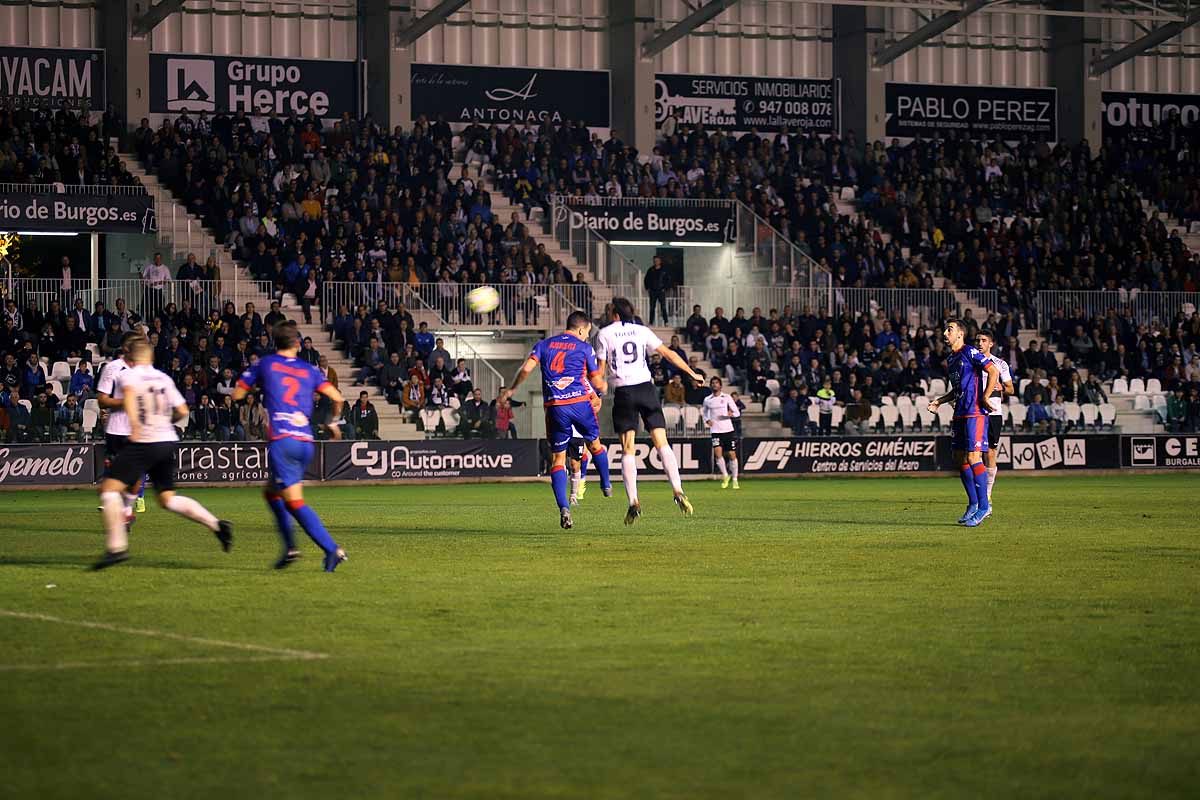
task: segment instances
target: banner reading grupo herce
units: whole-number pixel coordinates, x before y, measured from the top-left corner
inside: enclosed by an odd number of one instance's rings
[[[72,49],[0,46],[0,107],[21,108],[91,110],[102,111],[106,107],[104,51],[95,49]]]
[[[953,134],[965,134],[972,139],[1016,141],[1026,136],[1035,141],[1043,139],[1053,141],[1057,139],[1057,94],[1054,88],[1037,88],[893,83],[888,82],[885,93],[885,132],[888,137],[923,138],[938,138]]]
[[[656,74],[655,79],[655,118],[658,125],[674,113],[682,124],[701,125],[709,130],[776,132],[794,131],[807,134],[834,134],[840,132],[840,80],[825,79],[680,74]]]

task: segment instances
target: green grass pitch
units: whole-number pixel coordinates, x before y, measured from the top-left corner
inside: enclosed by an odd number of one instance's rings
[[[134,528],[131,563],[96,575],[83,569],[103,549],[94,493],[78,491],[0,494],[0,798],[434,798],[880,798],[1195,797],[1200,785],[1200,534],[1197,476],[1024,478],[1003,474],[996,488],[997,514],[976,531],[954,525],[964,503],[957,479],[747,480],[739,493],[692,481],[695,518],[680,517],[664,483],[643,484],[643,521],[626,529],[622,490],[606,501],[593,479],[572,531],[561,531],[547,485],[309,488],[307,496],[351,558],[334,576],[323,574],[315,547],[288,572],[267,569],[278,550],[271,520],[255,487],[187,491],[235,523],[236,545],[227,556],[202,529],[152,506]]]

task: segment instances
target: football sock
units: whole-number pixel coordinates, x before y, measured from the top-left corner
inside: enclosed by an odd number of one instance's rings
[[[295,542],[292,529],[291,517],[281,496],[277,493],[270,491],[264,491],[264,497],[275,518],[278,530],[287,550],[295,550]]]
[[[581,482],[585,480],[588,468],[589,460],[589,456],[586,449],[580,460],[580,468],[579,475]]]
[[[980,510],[988,510],[990,507],[988,496],[988,477],[985,465],[981,461],[972,465],[972,469],[976,492],[977,500]]]
[[[992,490],[998,471],[998,467],[987,467],[987,493],[990,505],[990,498]]]
[[[969,500],[969,505],[978,506],[978,501],[976,491],[976,485],[971,465],[968,464],[961,467],[960,476]]]
[[[127,513],[132,512],[135,502],[138,497],[135,493],[122,493],[123,504]]]
[[[316,513],[301,500],[286,501],[285,505],[291,514],[315,543],[326,553],[337,551],[337,545],[325,528]]]
[[[637,481],[637,470],[635,457],[631,454],[622,452],[621,467],[624,486],[628,501],[631,506],[638,502]]]
[[[138,499],[144,498],[147,479],[147,475],[143,475],[142,479],[140,483],[139,490],[137,496]]]
[[[217,531],[219,526],[217,518],[203,506],[193,499],[177,494],[169,499],[165,505],[166,509],[206,526],[212,531]]]
[[[581,483],[581,472],[574,472],[571,476],[571,496],[574,497],[577,495],[579,487]]]
[[[725,462],[725,460],[723,457],[717,460],[717,467],[720,475],[724,478],[728,477],[728,473]]]
[[[594,462],[599,475],[600,483],[602,489],[607,490],[611,489],[611,485],[610,466],[607,449],[603,448],[591,454],[591,458]]]
[[[736,456],[729,458],[729,466],[733,479],[737,481],[739,470],[739,465],[738,460]]]
[[[561,465],[554,465],[551,470],[551,484],[559,510],[569,508],[569,503],[567,493],[567,479],[565,467]]]
[[[665,472],[673,489],[677,493],[682,493],[682,483],[679,473],[677,460],[673,451],[669,445],[657,449],[661,461]]]
[[[126,514],[121,494],[117,492],[101,492],[100,497],[106,534],[106,547],[109,552],[119,552],[127,549],[128,543],[125,521]]]

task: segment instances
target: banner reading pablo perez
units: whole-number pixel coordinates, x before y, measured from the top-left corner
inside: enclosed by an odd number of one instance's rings
[[[82,109],[103,110],[106,104],[104,50],[21,47],[0,47],[0,104],[15,108]]]
[[[931,138],[953,132],[965,133],[973,139],[1017,140],[1024,136],[1053,141],[1057,139],[1056,89],[890,83],[886,84],[885,104],[886,118],[885,134],[890,137]]]
[[[251,115],[288,114],[306,115],[310,111],[317,117],[340,117],[345,111],[355,116],[358,111],[358,82],[355,62],[346,61],[259,58],[150,53],[150,111],[157,113],[241,111]]]
[[[783,132],[793,128],[804,133],[831,134],[839,132],[839,82],[835,80],[671,74],[657,74],[655,82],[655,118],[658,125],[674,112],[678,112],[682,123],[691,125],[702,124],[710,130],[737,131]]]

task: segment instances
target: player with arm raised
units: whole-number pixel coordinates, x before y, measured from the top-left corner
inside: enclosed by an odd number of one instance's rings
[[[673,490],[675,503],[684,515],[691,515],[694,509],[683,491],[677,461],[666,437],[665,421],[657,389],[654,385],[647,360],[647,352],[656,352],[679,369],[698,385],[703,383],[703,376],[693,370],[685,360],[665,345],[652,330],[634,322],[635,313],[630,300],[615,297],[611,306],[611,323],[599,331],[597,353],[601,370],[609,369],[614,390],[613,415],[614,427],[622,442],[622,474],[629,505],[624,524],[633,525],[641,515],[637,489],[637,469],[634,455],[634,442],[639,419],[648,431]]]
[[[993,334],[989,331],[983,330],[977,336],[978,349],[993,362],[999,372],[999,384],[996,394],[985,398],[989,409],[987,432],[988,446],[985,456],[987,479],[987,494],[989,506],[995,508],[992,504],[992,491],[998,472],[996,453],[1003,420],[1003,395],[1016,395],[1008,362],[991,354],[995,342]]]
[[[735,436],[733,420],[740,417],[740,411],[731,397],[723,392],[723,381],[715,375],[710,381],[711,394],[702,401],[702,417],[711,434],[713,458],[722,477],[721,489],[727,489],[730,484],[730,475],[732,475],[732,485],[735,490],[739,489],[738,478],[738,467],[737,440]],[[727,472],[725,460],[727,456],[729,460],[729,469]]]
[[[968,496],[968,509],[958,522],[969,527],[976,527],[991,514],[987,491],[987,473],[981,457],[988,449],[985,399],[993,394],[999,379],[999,370],[992,361],[977,349],[965,343],[965,326],[957,320],[948,320],[943,331],[944,337],[952,351],[946,365],[950,376],[950,392],[929,402],[928,409],[932,414],[943,403],[955,400],[952,445],[956,460],[960,465],[960,476]]]
[[[194,499],[176,494],[174,484],[178,435],[173,422],[188,418],[188,407],[170,377],[152,367],[153,352],[148,341],[139,337],[127,343],[125,356],[127,367],[115,377],[113,395],[121,397],[130,425],[128,441],[113,462],[99,489],[107,537],[106,553],[92,568],[99,570],[128,560],[128,538],[125,521],[125,504],[122,496],[147,473],[153,482],[159,504],[164,508],[201,524],[213,532],[227,553],[232,545],[232,528],[229,522],[220,520]]]
[[[612,496],[607,452],[599,440],[599,426],[594,400],[607,389],[602,370],[598,365],[595,353],[588,340],[592,324],[585,313],[577,311],[569,315],[565,332],[541,341],[534,348],[514,380],[512,387],[513,391],[540,365],[546,418],[546,434],[552,457],[551,484],[560,514],[560,526],[569,530],[573,525],[569,499],[566,468],[567,452],[573,431],[577,430],[585,441],[599,472],[602,490],[605,496]]]
[[[301,341],[295,322],[281,320],[272,329],[276,353],[265,357],[242,373],[232,395],[236,403],[257,387],[262,391],[262,403],[268,414],[268,449],[270,476],[264,497],[275,518],[284,546],[284,553],[275,564],[276,569],[286,568],[301,556],[293,536],[290,516],[294,518],[324,553],[324,570],[331,573],[348,557],[330,535],[315,512],[304,502],[302,488],[303,475],[314,451],[311,421],[314,392],[324,395],[333,403],[331,420],[340,420],[343,397],[317,367],[298,358]],[[340,431],[335,423],[325,426],[333,439],[340,439]]]
[[[98,378],[96,388],[98,406],[109,411],[105,424],[105,465],[107,469],[128,442],[130,431],[130,422],[124,410],[123,399],[115,387],[116,377],[130,367],[125,357],[130,343],[143,337],[139,332],[130,331],[123,336],[118,356],[105,365]],[[126,510],[127,524],[132,524],[136,518],[134,514],[145,510],[144,498],[145,476],[141,476],[133,487],[123,494]]]

